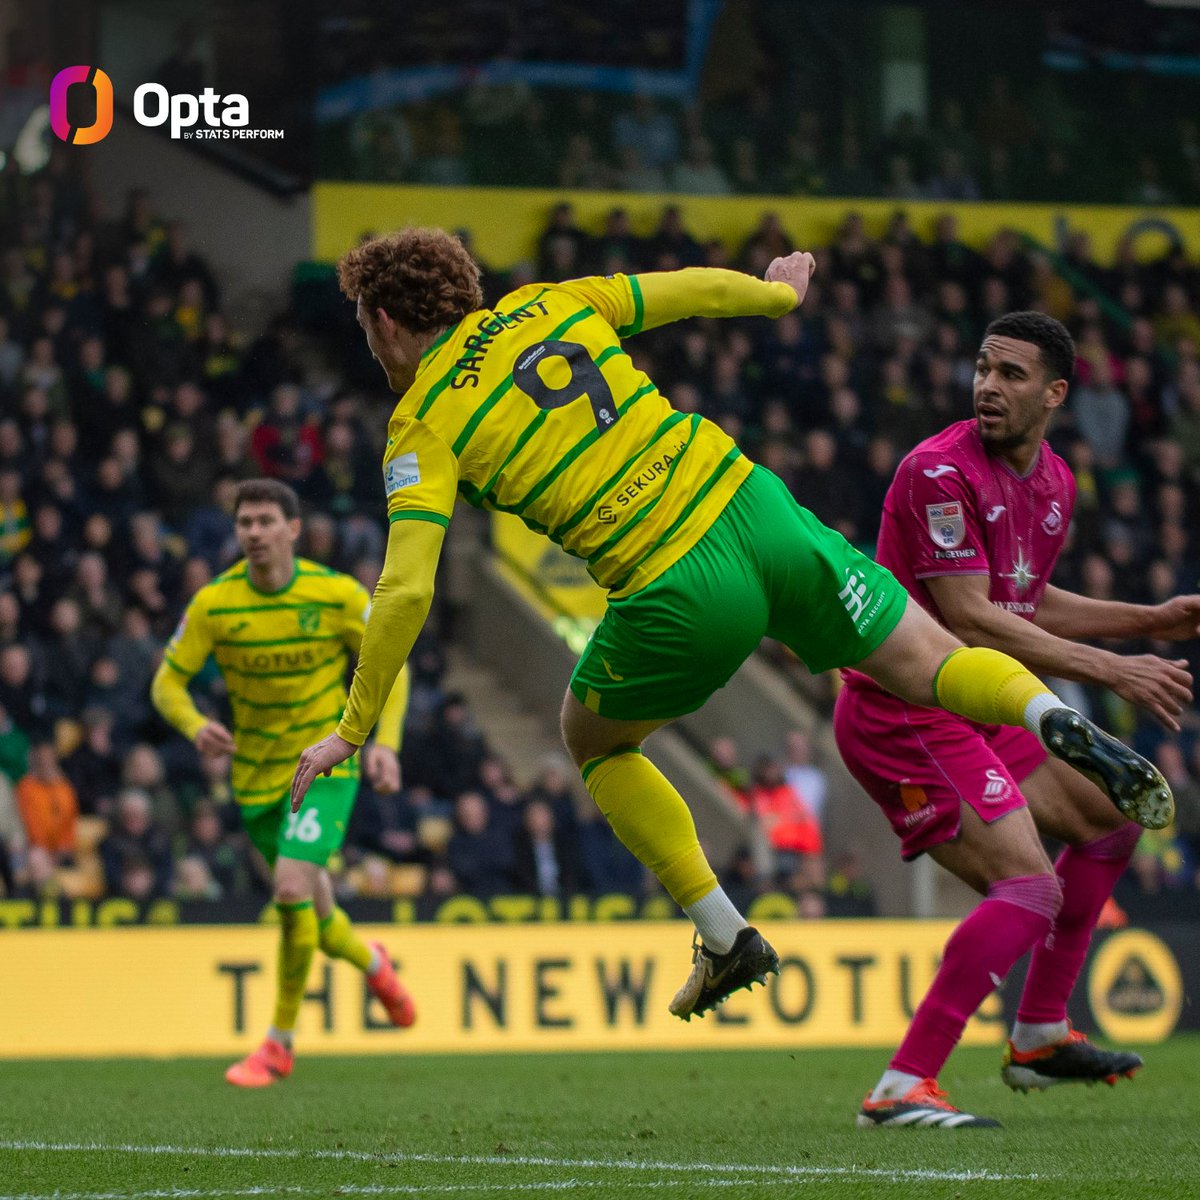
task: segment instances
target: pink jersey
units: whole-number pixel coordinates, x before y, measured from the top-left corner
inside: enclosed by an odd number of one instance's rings
[[[990,576],[989,597],[993,603],[1026,619],[1032,620],[1063,546],[1073,510],[1075,483],[1067,464],[1044,443],[1030,472],[1022,477],[1005,461],[985,451],[974,420],[963,420],[921,443],[901,462],[885,500],[876,557],[936,619],[942,619],[923,580],[933,576],[981,574]]]
[[[900,464],[884,502],[877,557],[934,618],[944,623],[923,580],[939,575],[988,575],[990,601],[1031,621],[1062,549],[1073,508],[1075,484],[1067,465],[1044,443],[1029,474],[1020,477],[1007,463],[985,451],[974,420],[961,421],[919,444]],[[838,697],[833,724],[840,751],[850,770],[889,818],[908,859],[958,834],[964,801],[989,822],[1026,803],[1018,785],[1047,757],[1036,736],[1022,729],[980,725],[941,710],[908,704],[888,694],[861,672],[845,671],[846,685]]]

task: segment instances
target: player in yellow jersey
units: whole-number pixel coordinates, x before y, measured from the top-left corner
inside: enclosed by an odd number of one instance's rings
[[[676,412],[622,349],[622,338],[689,316],[780,316],[802,302],[815,264],[810,254],[774,259],[762,281],[728,270],[699,268],[528,285],[484,310],[477,267],[458,241],[440,230],[410,229],[363,243],[340,260],[339,280],[398,401],[389,428],[384,474],[391,523],[386,558],[344,717],[336,731],[302,754],[293,784],[293,812],[316,777],[335,768],[362,744],[429,611],[436,565],[456,495],[478,506],[511,512],[586,562],[593,577],[610,592],[608,609],[572,675],[562,714],[563,736],[590,793],[622,841],[657,877],[694,922],[701,938],[692,972],[668,1007],[687,1020],[778,967],[775,952],[730,903],[704,857],[686,803],[639,749],[652,730],[701,706],[768,635],[787,643],[815,672],[852,664],[901,697],[991,724],[1025,725],[1047,741],[1051,752],[1100,777],[1124,810],[1163,813],[1170,793],[1154,768],[1072,712],[1016,661],[991,649],[966,647],[910,600],[896,580],[797,505],[774,474],[749,462],[721,429],[698,416]],[[1029,857],[1029,874],[1052,871],[1031,827],[1018,852]],[[973,836],[968,812],[962,837]]]
[[[351,577],[295,556],[294,547],[301,530],[299,501],[292,489],[276,480],[252,480],[240,484],[235,503],[235,532],[245,558],[200,590],[190,602],[152,683],[152,699],[159,712],[204,754],[232,754],[232,786],[247,832],[273,868],[274,896],[281,923],[276,1006],[272,1025],[262,1046],[226,1071],[228,1082],[245,1087],[263,1087],[290,1074],[293,1064],[292,1033],[315,948],[349,961],[365,973],[369,987],[396,1025],[411,1025],[415,1008],[380,943],[365,944],[355,933],[345,912],[336,905],[325,863],[342,844],[359,782],[358,759],[349,756],[314,790],[312,803],[302,816],[291,813],[286,802],[296,754],[316,735],[334,728],[344,711],[348,655],[359,651],[370,604],[366,590]],[[375,740],[363,754],[369,780],[380,792],[396,791],[400,783],[397,753],[407,697],[407,671],[393,677],[380,712]],[[198,711],[186,687],[211,654],[224,677],[233,714],[233,732]]]

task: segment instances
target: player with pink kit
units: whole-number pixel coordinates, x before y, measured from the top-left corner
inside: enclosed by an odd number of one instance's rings
[[[857,671],[847,671],[833,720],[839,748],[850,770],[892,823],[906,860],[926,853],[985,896],[948,940],[940,968],[901,1045],[857,1116],[859,1126],[994,1127],[998,1122],[952,1108],[935,1080],[974,1010],[1028,950],[1033,956],[1001,1073],[1008,1086],[1025,1091],[1072,1081],[1115,1081],[1143,1065],[1136,1054],[1101,1050],[1068,1025],[1065,1009],[1101,910],[1133,852],[1143,826],[1166,824],[1170,813],[1118,812],[1095,773],[1074,771],[1025,729],[985,725],[900,700]],[[989,325],[977,357],[973,416],[920,443],[901,463],[885,500],[877,557],[931,615],[967,644],[1004,651],[1036,673],[1105,686],[1173,729],[1192,692],[1187,662],[1150,655],[1122,656],[1074,639],[1194,639],[1200,623],[1200,596],[1190,594],[1153,607],[1090,599],[1055,587],[1049,581],[1068,532],[1076,487],[1068,468],[1044,440],[1047,424],[1066,398],[1076,353],[1070,335],[1058,321],[1037,312],[1007,314]],[[1060,839],[1067,846],[1052,866],[1038,835]]]

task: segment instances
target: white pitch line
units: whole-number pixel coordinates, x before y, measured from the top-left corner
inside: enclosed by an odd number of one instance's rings
[[[279,1185],[236,1189],[204,1189],[178,1188],[131,1192],[26,1193],[0,1196],[0,1200],[233,1200],[237,1198],[274,1196],[324,1196],[329,1194],[329,1187],[309,1188],[291,1185]],[[437,1195],[477,1193],[586,1190],[600,1188],[612,1189],[614,1185],[608,1181],[561,1180],[514,1184],[409,1185],[336,1185],[335,1194],[362,1196]],[[691,1180],[657,1181],[624,1180],[615,1186],[622,1191],[680,1188],[691,1185]],[[730,1177],[704,1180],[704,1187],[752,1187],[761,1181]]]
[[[388,1153],[345,1150],[307,1150],[292,1148],[196,1147],[89,1142],[52,1142],[28,1140],[0,1140],[0,1150],[73,1153],[110,1153],[224,1158],[309,1159],[374,1163],[406,1163],[454,1166],[517,1166],[542,1167],[560,1170],[600,1170],[705,1173],[718,1176],[755,1175],[788,1178],[863,1177],[895,1181],[1032,1181],[1048,1177],[1034,1173],[1015,1174],[980,1170],[951,1170],[858,1167],[715,1163],[694,1163],[617,1159],[566,1159],[508,1154],[484,1155],[446,1155],[401,1152]]]

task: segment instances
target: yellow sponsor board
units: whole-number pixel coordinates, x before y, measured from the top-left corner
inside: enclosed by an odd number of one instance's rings
[[[418,1021],[410,1030],[393,1029],[364,989],[362,976],[347,964],[316,957],[297,1031],[304,1053],[376,1053],[704,1048],[890,1046],[897,1043],[932,977],[952,921],[830,921],[763,924],[762,928],[781,954],[781,974],[764,989],[738,993],[718,1012],[688,1025],[670,1016],[666,1005],[691,968],[687,926],[680,922],[435,927],[364,926],[359,932],[387,943],[418,1003]],[[232,1055],[254,1046],[271,1020],[277,933],[268,927],[237,927],[14,930],[3,934],[5,981],[0,988],[0,1057]],[[992,995],[966,1032],[968,1044],[999,1044],[1003,1036],[999,997]]]
[[[1140,258],[1158,257],[1174,240],[1200,246],[1200,209],[1054,204],[961,203],[774,196],[711,197],[503,188],[446,188],[322,182],[312,188],[314,258],[331,263],[368,233],[387,232],[410,224],[469,230],[482,261],[505,270],[522,259],[532,259],[555,204],[569,199],[582,229],[599,234],[606,213],[616,206],[627,210],[636,233],[644,237],[654,231],[665,203],[679,203],[688,229],[701,241],[716,237],[737,248],[758,224],[764,212],[777,212],[798,246],[829,245],[848,210],[862,212],[870,235],[881,236],[892,213],[904,208],[920,238],[931,239],[937,216],[951,210],[957,215],[961,236],[969,245],[982,246],[1002,227],[1011,227],[1054,249],[1069,229],[1089,232],[1099,262],[1109,265],[1122,238],[1131,232]]]

